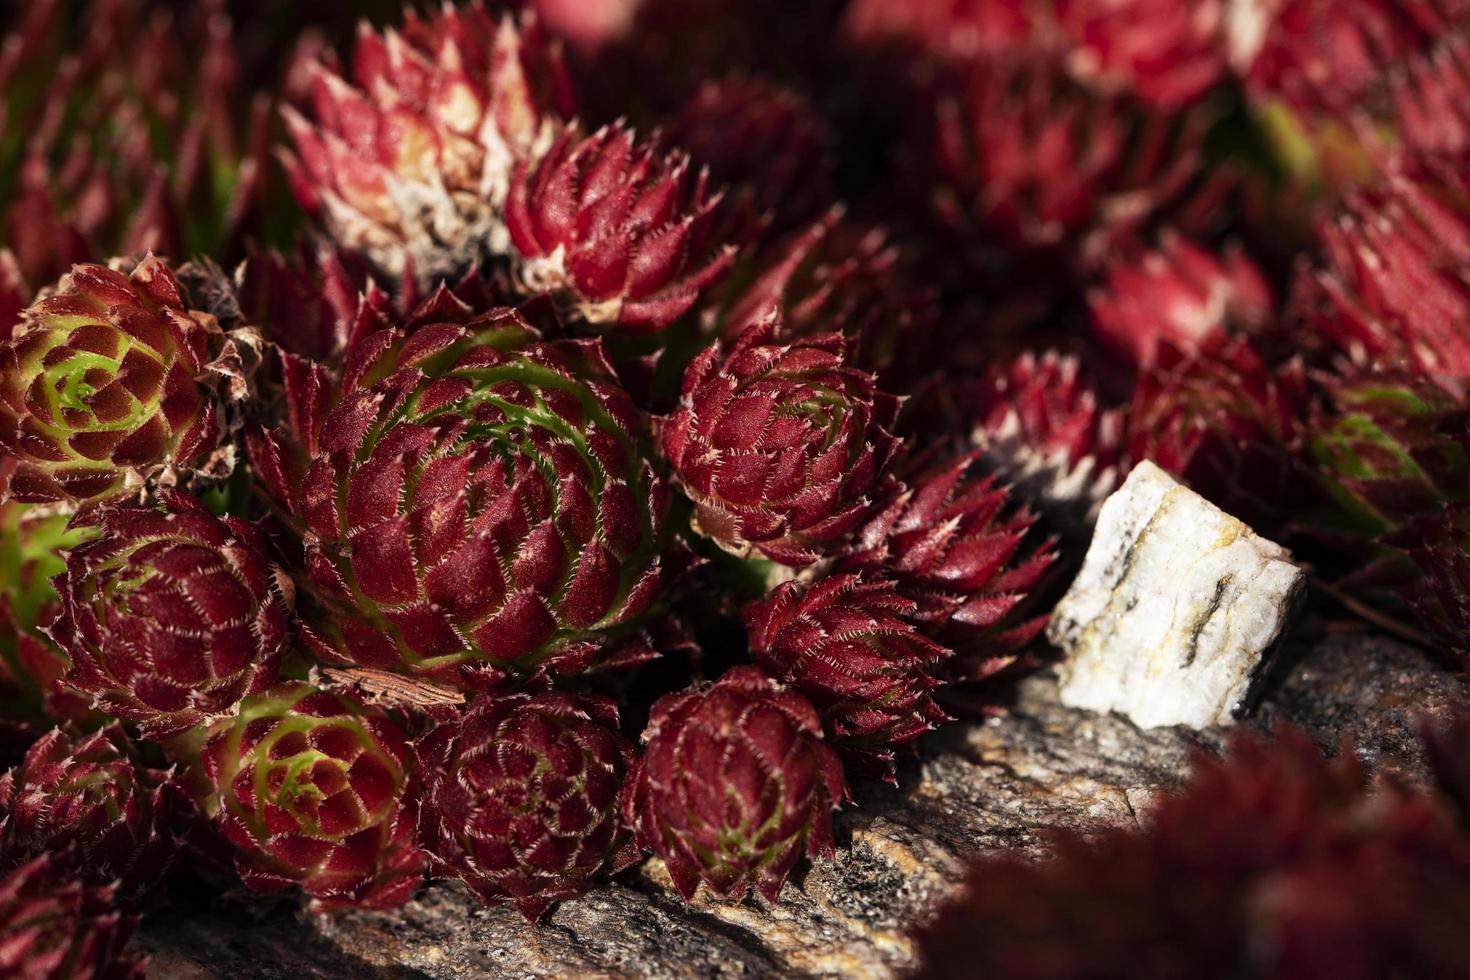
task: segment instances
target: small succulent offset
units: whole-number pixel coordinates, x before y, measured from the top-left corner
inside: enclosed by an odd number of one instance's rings
[[[920,614],[919,603],[902,595],[894,582],[852,574],[835,574],[807,587],[790,581],[748,607],[745,614],[755,661],[772,676],[795,687],[819,709],[828,739],[862,770],[893,782],[894,749],[906,746],[951,717],[933,700],[933,692],[943,684],[942,670],[954,653],[924,635],[915,624]]]
[[[62,610],[50,633],[72,659],[66,683],[89,696],[109,715],[136,723],[147,738],[168,738],[231,714],[242,698],[274,684],[287,643],[293,591],[288,578],[271,562],[264,532],[240,518],[216,518],[196,499],[179,491],[160,491],[160,506],[123,505],[101,509],[95,516],[96,537],[68,553],[65,572],[57,579]]]
[[[627,822],[636,829],[638,844],[663,858],[679,894],[691,899],[701,882],[722,898],[740,899],[752,888],[772,903],[801,855],[828,856],[833,850],[831,811],[849,798],[839,759],[823,739],[816,711],[805,699],[749,666],[732,669],[711,686],[666,696],[655,705],[644,737],[645,751],[625,785],[622,806]]]
[[[694,503],[699,532],[729,549],[753,549],[775,562],[800,567],[839,550],[872,508],[871,494],[898,444],[890,432],[898,402],[876,388],[875,378],[847,363],[848,342],[838,333],[786,339],[779,320],[773,316],[748,329],[727,346],[720,343],[702,352],[685,372],[680,405],[661,427],[663,450],[683,489]]]
[[[633,333],[663,330],[694,306],[702,291],[726,272],[734,259],[733,250],[718,240],[722,195],[682,152],[669,152],[618,124],[584,137],[575,126],[566,126],[541,158],[517,165],[506,206],[507,230],[514,249],[517,280],[525,294],[548,294],[560,306],[592,326]]]
[[[412,842],[417,788],[407,739],[400,727],[383,711],[358,703],[350,697],[294,681],[246,699],[229,724],[215,728],[200,755],[220,830],[236,851],[235,863],[242,880],[253,889],[276,890],[297,884],[322,907],[390,908],[403,904],[422,880],[426,860]]]
[[[1079,561],[1103,500],[1145,459],[1303,554],[1377,618],[1415,615],[1453,666],[1470,657],[1470,0],[831,0],[457,1],[425,13],[384,0],[356,32],[317,5],[209,3],[171,15],[137,0],[35,0],[0,21],[0,614],[0,851],[0,974],[53,979],[136,975],[121,908],[151,911],[186,838],[254,888],[299,892],[318,910],[400,907],[429,876],[539,920],[651,853],[682,895],[775,901],[802,858],[828,856],[851,779],[899,780],[899,757],[956,712],[1002,696],[998,677],[1034,666],[1056,580]],[[1464,899],[1464,785],[1453,731],[1433,741],[1446,803],[1281,740],[1212,764],[1141,833],[1105,835],[1109,856],[1067,839],[1052,866],[994,862],[931,933],[932,966],[951,927],[995,973],[1104,972],[1134,939],[1159,953],[1137,972],[1179,976],[1207,963],[1286,976],[1394,936],[1406,965],[1463,968],[1428,900],[1419,932],[1383,895]],[[1363,885],[1360,907],[1331,905],[1334,879]]]
[[[582,894],[600,873],[620,871],[639,858],[619,811],[618,796],[635,755],[632,746],[617,733],[617,708],[610,699],[549,692],[479,696],[460,717],[439,725],[414,747],[425,781],[425,803],[420,812],[417,839],[438,874],[460,878],[485,903],[512,902],[529,920],[540,918],[553,903]]]

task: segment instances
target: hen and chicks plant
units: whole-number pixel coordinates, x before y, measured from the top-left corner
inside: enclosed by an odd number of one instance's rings
[[[1470,150],[1459,116],[1470,15],[1461,0],[1231,3],[1164,0],[862,0],[783,11],[779,30],[727,0],[675,16],[664,4],[463,3],[350,27],[329,15],[164,17],[122,0],[87,5],[108,45],[74,39],[56,1],[9,22],[0,67],[6,126],[0,149],[0,615],[0,750],[15,768],[0,780],[0,959],[21,954],[44,977],[130,975],[122,941],[187,850],[258,890],[298,889],[319,909],[401,906],[427,877],[460,879],[476,898],[537,918],[652,854],[681,894],[776,900],[799,862],[833,855],[841,813],[872,779],[899,781],[919,739],[1047,656],[1036,644],[1063,571],[1076,565],[1102,499],[1145,458],[1309,555],[1320,568],[1364,568],[1334,583],[1390,617],[1422,616],[1453,660],[1470,650],[1470,478],[1466,416]],[[1086,853],[1069,844],[1056,876],[1005,864],[1006,897],[979,882],[973,901],[1066,915]],[[1323,778],[1356,814],[1363,780],[1287,742],[1240,749]],[[1117,842],[1140,875],[1178,878],[1162,834]],[[1230,807],[1255,797],[1228,765],[1201,770]],[[1015,930],[994,956],[1031,955]],[[1342,846],[1380,847],[1377,829]]]

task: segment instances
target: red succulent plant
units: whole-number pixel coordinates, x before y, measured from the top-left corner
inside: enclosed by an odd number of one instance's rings
[[[749,666],[732,669],[713,684],[666,696],[655,704],[644,739],[646,748],[625,785],[621,804],[628,824],[636,829],[638,845],[662,857],[679,893],[689,900],[702,882],[723,899],[740,900],[752,888],[772,903],[803,852],[813,858],[833,853],[831,811],[849,797],[839,758],[824,742],[816,711],[805,699]]]
[[[391,908],[405,903],[423,879],[425,859],[412,842],[418,788],[408,742],[401,728],[382,710],[359,703],[347,695],[316,689],[304,683],[290,682],[244,700],[235,718],[215,728],[200,753],[203,774],[213,791],[209,804],[218,828],[236,851],[235,866],[244,883],[263,892],[298,885],[322,907]]]
[[[1366,190],[1352,197],[1345,209],[1322,229],[1324,268],[1300,280],[1295,301],[1308,332],[1305,339],[1324,338],[1357,363],[1470,379],[1470,338],[1457,326],[1470,316],[1470,289],[1465,276],[1470,264],[1470,200],[1462,189],[1437,176],[1413,178],[1399,174],[1380,189]]]
[[[1227,75],[1227,24],[1232,12],[1229,0],[1198,0],[1182,3],[1177,0],[1055,0],[1056,21],[1069,43],[1069,63],[1074,73],[1090,83],[1109,89],[1126,89],[1136,93],[1144,100],[1165,110],[1179,109],[1201,98]]]
[[[1320,379],[1328,397],[1310,419],[1310,448],[1326,490],[1336,502],[1341,530],[1362,537],[1372,537],[1400,530],[1408,522],[1440,513],[1442,505],[1470,501],[1470,406],[1463,393],[1412,372],[1352,370]]]
[[[1155,977],[1248,975],[1280,978],[1305,976],[1454,975],[1470,968],[1470,949],[1463,941],[1463,911],[1470,898],[1470,841],[1443,799],[1388,783],[1373,784],[1350,752],[1328,761],[1304,734],[1285,730],[1270,742],[1254,735],[1238,736],[1225,761],[1199,757],[1187,786],[1159,802],[1143,830],[1110,828],[1090,840],[1072,832],[1057,834],[1053,858],[1041,863],[1010,855],[981,860],[972,870],[960,895],[920,932],[921,977],[936,979],[984,974],[1057,979],[1085,974]]]
[[[1119,413],[1106,409],[1085,376],[1078,358],[1049,351],[1039,355],[1028,350],[1011,362],[994,365],[982,376],[959,387],[957,412],[971,428],[970,440],[984,455],[987,464],[1065,531],[1089,527],[1104,498],[1117,486],[1123,437]]]
[[[1154,368],[1140,378],[1126,415],[1127,447],[1131,460],[1150,460],[1222,508],[1258,526],[1270,526],[1302,500],[1307,488],[1298,460],[1310,395],[1303,367],[1298,359],[1276,366],[1269,365],[1245,338],[1236,338],[1217,352],[1189,356],[1162,344]]]
[[[1161,341],[1187,354],[1220,347],[1235,334],[1255,332],[1271,319],[1276,307],[1272,291],[1261,269],[1238,248],[1229,248],[1218,256],[1175,234],[1167,234],[1158,249],[1135,261],[1116,262],[1109,267],[1106,285],[1093,291],[1089,297],[1094,334],[1135,368],[1145,370],[1153,364]]]
[[[903,595],[892,581],[836,573],[807,586],[795,581],[783,584],[744,610],[753,659],[770,675],[792,686],[815,704],[830,742],[861,770],[894,782],[894,750],[905,747],[949,718],[933,699],[933,692],[944,684],[943,675],[953,652],[925,636],[914,624],[921,611],[918,602]]]
[[[662,446],[672,469],[695,506],[698,531],[730,549],[753,548],[774,561],[793,566],[807,565],[834,549],[861,523],[873,504],[869,498],[897,445],[889,430],[897,411],[897,400],[876,390],[874,377],[847,364],[848,343],[839,333],[787,338],[774,314],[727,344],[719,343],[700,353],[685,371],[679,407],[661,425]]]
[[[289,356],[283,358],[290,421],[283,431],[253,433],[250,452],[257,474],[304,535],[304,639],[316,655],[334,664],[397,671],[466,688],[541,671],[566,675],[646,658],[652,651],[625,640],[663,582],[668,492],[645,454],[643,419],[618,384],[599,341],[544,341],[518,314],[505,308],[478,315],[441,289],[400,328],[380,311],[364,305],[339,389],[323,368]]]
[[[216,447],[224,427],[211,361],[220,353],[224,337],[212,315],[189,308],[177,276],[161,261],[149,255],[128,275],[97,265],[77,265],[53,293],[23,313],[23,323],[10,342],[0,347],[0,447],[20,460],[9,486],[9,498],[30,502],[91,501],[120,494],[161,469],[197,465]]]
[[[595,327],[634,333],[657,332],[667,327],[693,306],[703,289],[727,272],[735,252],[719,239],[723,193],[710,191],[707,171],[696,172],[683,151],[664,151],[657,140],[638,141],[631,130],[618,123],[585,137],[574,124],[563,128],[543,156],[517,165],[505,210],[517,282],[529,294],[550,293],[566,312]]]
[[[415,752],[425,784],[417,831],[417,843],[431,857],[434,873],[459,878],[485,904],[512,902],[529,920],[540,918],[553,903],[582,894],[598,874],[618,872],[638,858],[618,810],[618,796],[635,754],[631,745],[617,733],[617,708],[609,698],[545,692],[479,696],[462,715],[442,724],[416,743]]]
[[[359,33],[348,80],[323,63],[314,66],[310,85],[311,119],[291,109],[286,117],[298,154],[289,161],[296,193],[307,210],[320,218],[340,245],[365,255],[388,276],[413,278],[426,288],[506,249],[504,205],[514,168],[546,151],[561,123],[572,116],[571,90],[559,48],[531,14],[498,17],[479,4],[442,9],[426,17],[409,10],[400,28],[376,31],[364,25]]]
[[[289,582],[270,561],[264,533],[241,519],[215,517],[197,500],[179,491],[161,491],[159,507],[119,506],[102,509],[96,516],[96,537],[67,553],[65,573],[57,579],[62,607],[50,633],[73,660],[66,682],[91,698],[111,716],[135,722],[147,738],[168,738],[231,713],[242,698],[274,683],[286,645],[293,594]]]

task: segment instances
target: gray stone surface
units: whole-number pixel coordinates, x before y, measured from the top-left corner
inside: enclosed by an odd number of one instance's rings
[[[1019,683],[1004,715],[973,723],[957,723],[931,737],[902,773],[899,788],[865,785],[839,823],[840,853],[787,886],[778,907],[710,901],[701,893],[690,907],[678,900],[658,862],[650,862],[577,902],[564,903],[539,926],[527,925],[510,909],[481,909],[457,886],[436,884],[396,913],[353,913],[315,920],[292,902],[224,898],[180,902],[149,921],[140,942],[154,957],[150,975],[188,980],[405,978],[558,977],[890,977],[913,962],[905,927],[941,897],[966,858],[1001,847],[1043,854],[1046,829],[1136,822],[1156,792],[1181,780],[1194,746],[1219,747],[1224,730],[1139,729],[1117,715],[1096,715],[1061,705],[1054,675],[1044,672]],[[1416,772],[1420,764],[1412,735],[1419,715],[1440,713],[1465,693],[1461,680],[1431,667],[1417,651],[1375,636],[1336,636],[1286,650],[1254,725],[1294,720],[1327,745],[1351,734],[1364,758]]]

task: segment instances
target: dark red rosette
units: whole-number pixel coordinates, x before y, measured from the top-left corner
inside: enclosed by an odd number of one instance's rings
[[[741,900],[752,887],[768,901],[775,902],[785,880],[803,852],[814,858],[833,854],[831,811],[849,798],[839,757],[823,741],[817,713],[804,698],[748,666],[732,669],[713,684],[666,696],[656,703],[644,739],[647,748],[624,787],[622,806],[627,823],[636,829],[638,845],[662,857],[680,894],[690,900],[702,880],[721,898]]]
[[[11,868],[42,854],[53,854],[59,863],[74,868],[84,880],[96,885],[116,884],[118,898],[135,904],[159,885],[172,869],[180,850],[179,830],[186,814],[186,798],[173,773],[150,769],[132,760],[132,746],[120,726],[115,725],[81,737],[56,728],[35,742],[20,765],[0,777],[0,864]]]
[[[73,661],[66,682],[88,695],[111,716],[136,722],[147,738],[165,738],[231,713],[241,698],[273,684],[288,640],[293,593],[289,582],[269,560],[266,538],[256,526],[236,518],[216,518],[195,499],[179,491],[161,491],[159,507],[120,506],[104,508],[96,517],[97,537],[67,553],[65,573],[57,579],[62,609],[49,631]]]
[[[919,977],[932,980],[998,975],[1036,980],[1087,975],[1168,978],[1186,974],[1274,977],[1379,976],[1455,976],[1470,971],[1470,947],[1464,940],[1464,910],[1470,902],[1470,849],[1452,783],[1436,793],[1413,789],[1398,780],[1372,780],[1351,750],[1328,760],[1306,734],[1285,728],[1271,741],[1255,733],[1235,737],[1224,760],[1199,755],[1187,785],[1157,801],[1142,828],[1108,829],[1099,834],[1057,833],[1045,861],[1009,854],[982,859],[972,867],[959,894],[918,930]],[[1464,726],[1443,728],[1429,746],[1438,759],[1464,759]]]
[[[696,171],[683,151],[664,151],[657,140],[638,141],[633,131],[618,123],[585,137],[574,124],[563,128],[545,154],[533,162],[521,162],[513,176],[505,213],[517,279],[528,294],[550,293],[565,311],[595,327],[633,333],[658,332],[692,308],[703,290],[729,270],[735,251],[719,238],[723,194],[711,191],[707,171]]]
[[[291,512],[304,537],[303,636],[314,653],[332,663],[405,673],[466,688],[543,672],[567,675],[648,658],[653,652],[628,640],[662,584],[669,490],[648,461],[644,419],[619,385],[600,341],[544,341],[516,312],[503,308],[477,315],[444,290],[429,299],[402,329],[368,306],[362,312],[339,389],[322,368],[291,357],[284,358],[289,424],[280,431],[251,434],[253,467],[271,493]]]
[[[848,365],[848,342],[836,333],[786,339],[776,316],[746,330],[730,344],[717,344],[699,354],[685,372],[680,406],[661,425],[662,444],[672,469],[695,504],[699,531],[730,549],[752,547],[774,561],[793,566],[807,565],[839,547],[871,510],[870,495],[898,445],[890,432],[898,400],[876,390],[874,376]]]
[[[423,879],[425,859],[412,842],[417,790],[408,741],[399,726],[382,710],[359,703],[348,696],[292,682],[246,699],[233,721],[216,728],[201,752],[202,771],[215,793],[212,803],[216,825],[236,851],[235,866],[242,880],[252,889],[271,891],[297,884],[322,907],[389,908],[404,904]]]
[[[547,692],[479,696],[460,717],[439,725],[414,746],[426,788],[418,820],[417,842],[432,858],[432,874],[460,878],[484,904],[512,903],[531,921],[540,918],[553,903],[581,895],[598,875],[617,872],[638,858],[618,809],[618,796],[635,754],[632,746],[617,733],[617,708],[611,699]]]
[[[901,594],[892,580],[867,580],[856,574],[835,574],[808,586],[792,581],[746,607],[745,614],[753,658],[765,671],[803,693],[818,709],[830,743],[866,772],[892,782],[894,753],[949,718],[931,694],[944,683],[943,672],[954,653],[922,634],[914,623],[920,604]]]

